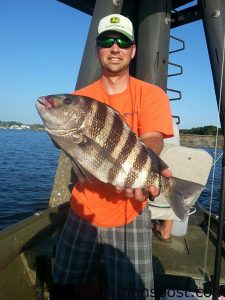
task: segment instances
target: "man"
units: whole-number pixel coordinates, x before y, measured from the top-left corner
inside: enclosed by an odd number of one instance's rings
[[[90,275],[95,271],[101,258],[104,260],[107,277],[107,288],[104,292],[108,299],[150,299],[153,292],[152,258],[151,253],[151,218],[147,203],[146,193],[140,189],[130,189],[122,190],[98,181],[93,185],[89,183],[85,184],[78,182],[73,189],[70,202],[71,208],[58,245],[53,270],[53,279],[56,284],[64,286],[86,281]],[[96,51],[101,67],[102,73],[100,79],[94,83],[74,93],[77,95],[88,96],[111,106],[121,113],[127,123],[146,145],[159,154],[163,147],[163,139],[173,135],[171,114],[168,99],[165,93],[159,88],[129,76],[129,64],[135,55],[136,49],[132,24],[129,19],[121,15],[115,14],[104,17],[99,23],[96,44]],[[156,187],[151,187],[150,191],[153,196],[157,195],[158,191]],[[162,175],[168,177],[172,175],[169,170],[163,170]],[[107,121],[103,116],[103,123]]]

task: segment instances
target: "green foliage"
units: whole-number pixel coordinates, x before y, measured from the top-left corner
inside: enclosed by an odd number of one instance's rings
[[[217,133],[217,128],[216,126],[208,125],[210,126],[199,127],[188,129],[180,129],[180,133],[187,134],[205,135],[216,135]],[[220,127],[217,134],[222,135],[222,131]]]
[[[4,127],[8,128],[9,127],[15,125],[21,126],[23,124],[18,122],[12,121],[0,121],[0,127]]]
[[[31,130],[44,130],[45,129],[44,125],[40,124],[32,124],[34,125],[30,125]]]

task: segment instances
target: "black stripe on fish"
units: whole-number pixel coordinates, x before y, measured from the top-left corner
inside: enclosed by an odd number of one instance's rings
[[[94,116],[93,115],[93,119],[90,130],[90,136],[94,139],[99,135],[101,131],[104,127],[106,123],[107,113],[108,113],[108,109],[106,105],[98,105],[98,103],[97,102],[93,102],[93,105],[97,105],[97,109]]]
[[[134,162],[130,172],[129,173],[125,181],[124,186],[127,187],[132,187],[139,175],[139,173],[140,173],[147,162],[148,158],[148,154],[144,147],[141,147],[140,150],[139,154],[137,156],[135,161]]]
[[[64,94],[64,102],[67,97],[68,100],[71,99],[75,102],[79,103],[79,105],[80,109],[82,106],[82,114],[86,117],[89,112],[90,114],[92,106],[94,102],[92,98],[82,96],[78,95]],[[76,116],[76,111],[75,114]]]
[[[120,139],[123,133],[123,130],[124,128],[122,119],[120,118],[118,114],[115,113],[114,112],[112,125],[108,136],[105,143],[105,147],[108,151],[110,155],[111,154],[120,141]],[[106,125],[107,127],[107,124]]]
[[[87,135],[85,138],[85,142],[86,143],[82,144],[82,148],[81,150],[84,154],[83,160],[85,161],[88,160],[88,165],[83,164],[85,165],[84,166],[87,170],[91,167],[92,170],[96,170],[100,168],[103,164],[109,164],[114,165],[118,168],[120,167],[118,164],[116,159],[109,155],[107,149],[97,142],[91,138],[90,139]]]
[[[113,183],[115,179],[118,175],[121,170],[120,169],[122,168],[122,164],[126,161],[136,144],[137,140],[136,136],[135,135],[131,130],[118,156],[117,161],[121,167],[119,168],[116,166],[112,167],[109,171],[108,176],[108,180]]]
[[[95,114],[93,118],[93,122],[91,126],[91,131],[90,136],[94,141],[97,136],[100,143],[97,148],[95,143],[96,151],[99,151],[94,153],[94,148],[92,148],[92,155],[96,155],[96,159],[93,168],[100,168],[102,164],[104,164],[106,160],[114,161],[114,165],[119,165],[115,163],[115,158],[111,157],[111,154],[120,140],[120,138],[123,132],[123,122],[117,113],[113,111],[106,105],[101,104],[97,105],[97,109]],[[104,147],[99,147],[102,141],[103,145],[104,143]],[[109,125],[106,120],[112,120]],[[101,119],[96,122],[96,117]],[[97,128],[97,126],[102,126],[102,128]],[[102,109],[103,107],[104,105],[104,109]],[[88,149],[85,150],[88,151]]]

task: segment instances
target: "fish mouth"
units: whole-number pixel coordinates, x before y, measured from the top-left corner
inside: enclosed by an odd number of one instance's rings
[[[44,108],[48,110],[52,108],[55,108],[56,107],[54,99],[50,96],[46,96],[44,97],[39,97],[37,100],[38,104],[39,104],[44,107]]]

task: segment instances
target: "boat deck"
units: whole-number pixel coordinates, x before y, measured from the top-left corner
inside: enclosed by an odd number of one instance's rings
[[[156,284],[159,288],[158,282],[160,282],[160,288],[170,288],[181,289],[181,277],[183,280],[182,290],[196,290],[196,288],[202,288],[204,282],[208,282],[211,280],[214,273],[215,252],[216,246],[216,235],[211,229],[209,232],[209,238],[207,244],[207,227],[202,225],[203,217],[198,213],[189,218],[189,223],[186,235],[181,237],[173,236],[170,242],[166,242],[160,241],[153,233],[153,262]],[[220,280],[221,284],[225,284],[225,244],[223,240],[222,258],[221,261],[221,276]],[[176,283],[179,276],[179,286],[176,286]],[[207,246],[208,247],[207,254],[206,252]],[[205,256],[207,258],[205,264]]]
[[[153,234],[153,260],[156,300],[159,299],[162,294],[166,289],[172,291],[187,291],[196,292],[196,290],[203,290],[203,284],[211,281],[214,271],[215,252],[216,240],[216,235],[213,230],[209,230],[208,251],[206,270],[204,270],[204,266],[206,242],[206,226],[203,225],[204,219],[204,215],[197,212],[189,218],[189,223],[187,233],[184,237],[177,237],[173,236],[171,242],[163,242],[159,240]],[[56,221],[55,217],[60,215],[60,225],[57,226],[57,231],[50,229],[40,235],[35,232],[41,232],[39,227],[29,220],[23,222],[18,226],[11,228],[12,234],[5,237],[5,244],[13,246],[13,241],[22,241],[19,236],[25,237],[23,229],[24,227],[26,232],[32,230],[31,226],[36,227],[33,229],[35,237],[34,242],[30,244],[25,254],[21,254],[0,272],[0,299],[15,300],[15,294],[18,300],[27,300],[36,299],[35,294],[44,294],[44,285],[51,287],[51,270],[50,263],[54,250],[54,246],[58,237],[58,231],[66,216],[68,210],[67,206],[63,207],[60,214],[53,209],[39,216],[33,218],[45,227],[47,222]],[[95,297],[85,299],[96,299],[93,286],[97,289],[105,282],[104,266],[103,269],[97,276],[97,285],[95,281],[85,284],[84,290]],[[223,243],[221,266],[221,278],[220,283],[225,286],[225,243]],[[208,284],[207,288],[211,288]],[[41,299],[45,299],[39,295]]]

